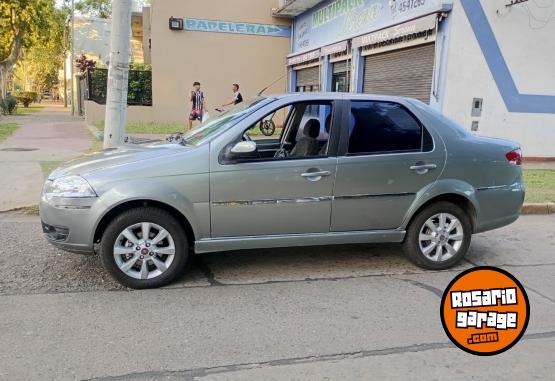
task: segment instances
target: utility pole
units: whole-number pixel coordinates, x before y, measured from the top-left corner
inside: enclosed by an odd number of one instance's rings
[[[75,0],[71,0],[71,37],[70,62],[70,73],[71,95],[71,115],[74,116],[75,114],[74,99],[75,101],[74,70],[74,58],[75,36],[75,25],[74,21],[75,17]]]
[[[67,98],[68,94],[67,87],[67,63],[68,41],[68,31],[69,19],[70,15],[65,21],[64,27],[63,42],[63,51],[64,55],[63,68],[63,88],[64,108],[67,108],[68,104]]]
[[[112,0],[112,20],[108,76],[104,139],[104,148],[112,148],[122,143],[125,128],[127,105],[129,63],[131,28],[131,18],[132,0]]]

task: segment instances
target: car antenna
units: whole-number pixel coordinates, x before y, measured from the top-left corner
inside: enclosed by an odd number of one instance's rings
[[[265,91],[270,87],[279,81],[286,76],[286,75],[287,74],[283,75],[271,83],[267,86],[260,90],[257,94],[257,96],[261,96],[264,92]]]

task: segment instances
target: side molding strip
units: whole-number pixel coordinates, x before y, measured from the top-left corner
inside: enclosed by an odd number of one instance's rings
[[[404,230],[379,230],[375,231],[361,231],[318,233],[273,235],[259,236],[231,237],[209,238],[195,241],[195,254],[222,251],[249,249],[301,246],[312,246],[338,244],[373,243],[402,242],[406,233]]]

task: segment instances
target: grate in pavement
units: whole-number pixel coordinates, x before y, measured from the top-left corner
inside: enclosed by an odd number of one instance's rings
[[[39,149],[37,148],[31,148],[15,147],[11,147],[13,148],[8,148],[0,149],[0,151],[8,151],[13,152],[13,151],[17,152],[26,151],[34,151]]]

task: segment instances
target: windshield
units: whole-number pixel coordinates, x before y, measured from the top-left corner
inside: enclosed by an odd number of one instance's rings
[[[199,145],[208,140],[213,136],[222,131],[224,131],[238,121],[258,108],[257,106],[261,106],[267,98],[263,97],[258,97],[241,103],[220,114],[216,118],[211,118],[202,124],[197,128],[190,131],[184,136],[183,143],[186,145]]]

